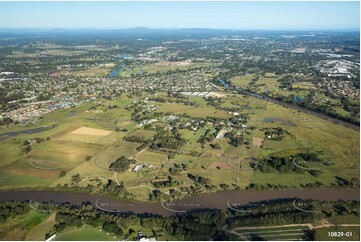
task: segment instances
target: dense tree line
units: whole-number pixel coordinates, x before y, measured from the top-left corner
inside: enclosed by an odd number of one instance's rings
[[[288,224],[316,223],[316,222],[326,218],[330,218],[343,215],[350,215],[359,216],[359,207],[360,203],[357,201],[350,201],[320,202],[312,200],[300,200],[299,203],[295,203],[294,199],[288,199],[280,200],[263,201],[253,204],[249,208],[245,208],[241,206],[236,209],[241,211],[231,210],[230,212],[234,215],[227,220],[227,223],[230,228],[246,226],[266,226]],[[318,212],[304,212],[297,209],[294,205],[298,207],[310,211],[320,211]],[[249,212],[241,212],[243,211],[247,211]]]
[[[7,219],[12,218],[16,216],[25,214],[29,212],[30,211],[30,207],[26,204],[18,203],[8,203],[10,204],[5,203],[1,204],[0,202],[0,223],[2,223],[6,221]]]
[[[135,162],[134,160],[128,159],[124,156],[122,156],[115,161],[111,163],[109,167],[109,171],[118,171],[123,172],[129,169],[130,164],[134,164]]]
[[[185,143],[186,145],[186,140],[182,137],[178,129],[174,127],[171,131],[167,130],[161,130],[154,136],[152,146],[151,144],[150,148],[155,149],[163,148],[168,149],[177,149],[181,148]]]
[[[244,145],[244,136],[242,134],[230,133],[229,134],[229,144],[230,144],[235,147],[238,147],[242,145],[243,143]]]
[[[101,228],[105,231],[114,235],[121,239],[126,239],[131,235],[135,233],[136,229],[140,226],[148,230],[153,231],[151,235],[157,237],[165,231],[179,240],[201,241],[206,240],[231,240],[230,234],[224,231],[225,228],[230,229],[249,226],[268,226],[292,224],[314,223],[315,224],[326,219],[334,219],[340,216],[353,216],[356,218],[360,216],[359,207],[361,202],[357,201],[340,201],[321,202],[313,200],[301,200],[295,205],[307,210],[320,211],[316,213],[309,213],[298,210],[294,205],[294,199],[275,199],[277,200],[261,201],[245,205],[240,205],[226,211],[213,209],[192,210],[184,214],[178,214],[167,217],[151,214],[113,213],[108,213],[97,209],[89,203],[84,203],[79,206],[74,206],[66,203],[53,207],[56,214],[55,220],[56,222],[55,226],[47,233],[46,238],[50,237],[51,234],[58,233],[69,227],[81,227],[86,224],[97,228]],[[7,218],[25,214],[30,211],[30,207],[28,203],[0,203],[0,218],[5,215]],[[3,219],[2,222],[7,221]]]
[[[190,173],[188,173],[187,177],[193,180],[193,181],[199,184],[206,185],[208,185],[209,181],[209,179],[198,175],[194,175]]]
[[[324,162],[320,159],[316,153],[302,153],[297,155],[280,157],[276,156],[270,156],[269,158],[261,159],[257,160],[259,161],[254,161],[250,162],[250,166],[256,170],[266,173],[276,172],[285,173],[303,173],[307,172],[313,176],[317,176],[322,172],[317,169],[313,169],[309,168],[307,164],[313,163],[314,164],[316,163],[325,165],[329,165],[333,164],[329,162]],[[301,163],[300,166],[296,164]]]
[[[143,143],[147,141],[143,136],[136,136],[130,135],[132,136],[128,136],[124,138],[125,141],[139,143]]]

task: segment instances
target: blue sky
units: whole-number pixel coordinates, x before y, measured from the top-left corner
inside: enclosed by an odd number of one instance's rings
[[[359,2],[0,2],[0,28],[124,28],[140,27],[157,28],[213,28],[236,29],[271,29],[275,30],[290,29],[296,30],[307,29],[359,29],[360,9]]]

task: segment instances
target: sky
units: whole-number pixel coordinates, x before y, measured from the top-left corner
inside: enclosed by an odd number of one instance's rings
[[[360,30],[360,2],[355,2],[0,2],[0,28],[80,28],[121,29],[138,27],[157,28],[205,28],[251,30],[330,30],[334,29],[341,30]]]

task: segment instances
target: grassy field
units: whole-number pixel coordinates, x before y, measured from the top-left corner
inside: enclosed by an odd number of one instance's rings
[[[100,109],[101,113],[93,113],[88,111],[92,104],[85,104],[75,108],[58,110],[44,116],[42,121],[36,125],[14,126],[2,132],[6,132],[24,130],[41,126],[44,127],[56,124],[55,128],[45,131],[33,134],[22,134],[10,139],[0,142],[0,172],[1,188],[30,187],[42,187],[47,186],[53,183],[59,178],[59,174],[61,170],[69,172],[82,164],[86,162],[85,157],[93,157],[107,150],[115,142],[113,151],[108,151],[111,159],[115,159],[126,153],[128,149],[131,155],[136,153],[135,150],[136,146],[132,144],[117,144],[118,140],[122,141],[122,138],[127,134],[114,132],[114,127],[108,128],[103,122],[109,122],[103,118],[112,118],[118,120],[117,126],[127,128],[132,131],[133,127],[132,122],[129,122],[130,112],[123,109],[114,110]],[[81,127],[86,127],[109,131],[112,131],[110,135],[102,136],[89,134],[73,134],[71,132]],[[38,144],[32,145],[32,150],[26,154],[22,152],[24,140],[36,138],[48,139]],[[129,99],[120,97],[116,105],[123,106],[129,103]],[[109,158],[106,151],[104,157]],[[37,167],[32,166],[35,162]],[[71,181],[69,176],[67,180]],[[121,152],[113,152],[118,150]]]
[[[243,76],[240,76],[234,77],[230,79],[233,84],[239,86],[244,87],[248,86],[250,82],[251,82],[254,75],[252,74],[247,74]]]
[[[341,215],[333,217],[328,219],[331,223],[336,224],[356,224],[360,222],[360,217],[355,214],[352,214],[348,215]]]
[[[0,163],[0,167],[1,167],[8,164],[22,156],[22,153],[20,148],[19,147],[19,146],[21,142],[20,140],[7,140],[0,143],[0,152],[1,156]]]
[[[155,73],[159,71],[161,73],[169,71],[182,70],[186,70],[191,68],[195,68],[204,67],[214,66],[216,64],[208,63],[187,63],[183,64],[179,62],[160,62],[158,63],[150,64],[139,67],[131,68],[133,67],[128,67],[125,69],[124,76],[130,76],[133,74],[137,74],[142,72],[146,72],[150,74]]]
[[[75,76],[84,77],[104,76],[108,76],[112,69],[113,68],[99,67],[91,67],[91,68],[84,70],[83,70],[72,72]]]
[[[43,178],[30,176],[26,176],[27,172],[24,173],[26,174],[21,174],[17,175],[9,173],[0,173],[0,181],[1,187],[2,189],[15,188],[41,187],[49,185],[52,181],[49,179]]]
[[[158,152],[154,152],[146,151],[136,156],[136,160],[140,163],[146,163],[155,164],[159,164],[167,161],[167,155],[163,153]]]
[[[39,238],[39,240],[44,240],[46,231],[43,235],[43,230],[38,231],[34,229],[38,228],[37,227],[49,218],[49,214],[39,212],[34,210],[30,210],[30,212],[26,214],[17,216],[9,219],[5,222],[1,224],[0,229],[0,240],[25,240],[29,234],[31,237],[29,238]],[[36,235],[30,235],[36,233]]]
[[[138,231],[142,231],[142,234],[148,237],[152,237],[153,235],[152,229],[145,228],[141,226],[137,225],[127,228],[123,228],[124,233],[122,236],[116,235],[111,234],[104,231],[100,228],[95,228],[88,225],[84,225],[84,226],[80,228],[72,227],[67,228],[63,231],[56,235],[55,241],[108,241],[121,240],[132,241],[137,240],[137,233],[128,234],[128,230]],[[161,241],[170,240],[176,240],[176,238],[170,235],[166,232],[160,231],[160,228],[154,227],[153,230],[157,232],[158,236],[158,240],[163,240]]]
[[[84,226],[86,227],[78,228],[67,228],[63,231],[61,233],[57,234],[54,240],[57,241],[104,241],[119,240],[119,236],[118,239],[112,235],[108,234],[100,229],[98,228],[94,228],[90,226]]]
[[[158,109],[157,108],[156,112],[162,112],[166,113],[170,112],[176,114],[183,114],[185,113],[193,117],[199,118],[212,117],[225,119],[229,117],[229,114],[222,110],[218,110],[212,107],[207,107],[206,109],[203,107],[194,107],[176,103],[162,103]]]
[[[55,219],[56,213],[52,213],[47,219],[40,223],[36,226],[27,234],[26,239],[26,240],[35,241],[41,241],[45,239],[45,235],[50,232],[53,227],[56,223]]]
[[[129,136],[133,136],[143,138],[147,140],[153,137],[156,132],[155,131],[140,129],[136,129],[138,130],[133,131],[135,132],[129,133]]]

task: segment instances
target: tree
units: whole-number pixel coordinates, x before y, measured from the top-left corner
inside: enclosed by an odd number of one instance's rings
[[[120,227],[116,224],[118,223],[112,222],[105,222],[103,225],[103,230],[107,232],[113,233],[120,236],[124,233],[123,232]]]
[[[360,181],[358,177],[353,177],[351,178],[351,182],[353,186],[354,187],[358,187],[360,182]]]
[[[30,145],[29,145],[24,148],[22,149],[24,150],[22,150],[24,154],[25,154],[29,153],[32,149]]]
[[[66,175],[66,171],[62,170],[59,174],[59,177],[64,177]]]
[[[242,145],[244,140],[243,136],[237,135],[233,135],[230,137],[230,141],[229,143],[235,147],[238,147]]]
[[[221,149],[221,146],[217,143],[215,144],[210,144],[211,148],[214,149]]]
[[[75,183],[75,184],[80,182],[81,180],[81,178],[79,174],[75,174],[77,175],[73,175],[72,178],[72,182]]]
[[[119,171],[123,172],[129,169],[129,165],[135,162],[134,161],[134,160],[127,159],[125,156],[121,156],[121,157],[117,159],[117,160],[110,164],[109,169],[111,171]]]

